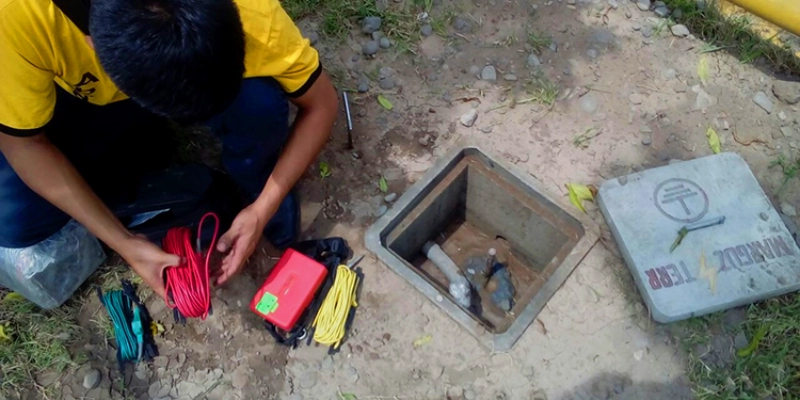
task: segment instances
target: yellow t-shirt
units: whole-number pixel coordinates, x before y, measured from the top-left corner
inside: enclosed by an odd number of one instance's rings
[[[0,0],[0,131],[16,135],[27,135],[40,131],[52,117],[56,99],[54,82],[70,93],[97,105],[104,105],[128,98],[114,84],[103,70],[92,47],[86,42],[84,33],[50,0]],[[245,34],[245,77],[274,77],[290,96],[303,91],[319,73],[320,66],[319,55],[282,8],[278,0],[234,0],[238,7]]]

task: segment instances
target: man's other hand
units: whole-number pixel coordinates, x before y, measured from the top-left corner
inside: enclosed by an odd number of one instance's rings
[[[181,260],[179,256],[164,252],[161,248],[144,238],[134,236],[129,239],[121,250],[120,255],[129,263],[131,267],[154,292],[162,298],[166,298],[165,294],[164,271],[167,267],[179,265]]]
[[[229,230],[220,238],[217,246],[217,250],[222,253],[227,253],[223,259],[221,267],[215,274],[215,283],[218,285],[223,284],[241,270],[247,260],[254,251],[263,233],[266,223],[270,217],[265,218],[259,213],[256,206],[251,205],[241,211],[234,220]]]

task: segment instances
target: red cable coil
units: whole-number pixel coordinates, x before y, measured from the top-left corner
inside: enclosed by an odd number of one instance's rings
[[[191,229],[184,227],[169,229],[163,240],[162,247],[166,252],[180,256],[182,260],[181,265],[168,267],[166,271],[166,280],[167,306],[173,309],[177,308],[184,317],[205,319],[208,315],[210,307],[210,256],[216,244],[219,227],[219,218],[213,213],[207,213],[201,219],[197,231],[197,250],[191,238]],[[214,234],[208,251],[204,260],[200,246],[200,238],[203,225],[207,217],[212,217],[215,221]]]

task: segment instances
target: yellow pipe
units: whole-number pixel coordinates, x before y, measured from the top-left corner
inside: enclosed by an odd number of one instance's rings
[[[796,0],[726,0],[744,9],[796,35],[800,35],[800,1]]]

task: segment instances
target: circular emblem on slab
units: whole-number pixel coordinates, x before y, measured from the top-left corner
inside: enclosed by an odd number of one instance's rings
[[[655,190],[654,195],[654,202],[659,211],[668,218],[678,222],[689,223],[695,222],[699,220],[707,213],[709,205],[708,197],[701,187],[691,180],[679,178],[673,178],[660,183]]]

